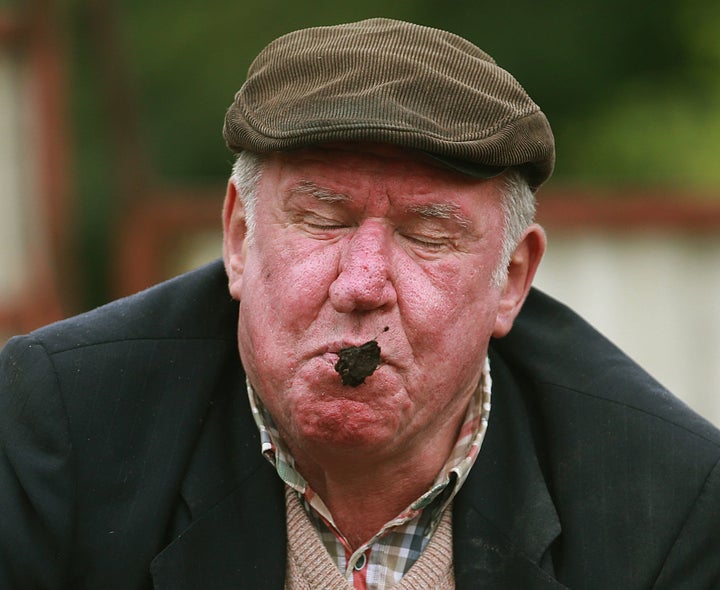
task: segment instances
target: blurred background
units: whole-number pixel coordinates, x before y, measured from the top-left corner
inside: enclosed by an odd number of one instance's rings
[[[549,250],[536,285],[575,308],[690,405],[720,425],[720,51],[720,4],[715,0],[584,0],[580,2],[519,0],[512,3],[421,0],[347,2],[271,0],[258,2],[139,0],[0,0],[0,344],[13,335],[128,294],[220,255],[219,211],[232,159],[221,138],[222,118],[254,55],[273,38],[298,28],[384,15],[450,30],[476,43],[516,76],[547,114],[556,133],[558,160],[555,176],[539,193],[539,218],[549,232]]]

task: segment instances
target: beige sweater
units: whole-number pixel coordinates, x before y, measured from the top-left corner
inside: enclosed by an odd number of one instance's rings
[[[287,488],[286,493],[288,544],[287,553],[286,590],[352,590],[352,586],[344,577],[330,557],[295,492]],[[427,546],[418,560],[394,588],[398,590],[454,590],[455,586],[452,565],[452,536],[451,509],[447,508],[437,529]]]

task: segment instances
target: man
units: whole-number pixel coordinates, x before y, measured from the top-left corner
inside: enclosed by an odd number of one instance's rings
[[[533,222],[534,192],[550,175],[555,157],[549,123],[516,81],[475,46],[449,33],[396,21],[375,19],[358,23],[298,31],[275,41],[258,56],[226,116],[225,139],[238,155],[224,204],[224,265],[216,263],[125,300],[12,341],[3,353],[1,366],[0,585],[4,588],[720,588],[720,434],[663,389],[576,315],[530,287],[546,245],[543,230]]]

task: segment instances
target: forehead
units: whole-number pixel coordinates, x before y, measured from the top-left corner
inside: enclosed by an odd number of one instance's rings
[[[393,204],[454,203],[470,212],[491,203],[499,202],[499,179],[477,179],[449,170],[421,152],[384,144],[349,143],[325,146],[272,154],[267,161],[263,177],[264,183],[280,196],[290,197],[300,194],[339,200],[384,199]]]

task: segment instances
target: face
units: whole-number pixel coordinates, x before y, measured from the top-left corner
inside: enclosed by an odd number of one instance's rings
[[[243,208],[231,184],[225,210],[225,258],[232,294],[240,303],[238,334],[240,355],[251,382],[296,454],[361,449],[369,453],[415,452],[419,446],[453,442],[467,403],[478,383],[490,336],[504,331],[520,304],[508,301],[508,287],[493,284],[493,271],[500,262],[503,218],[497,180],[477,181],[443,170],[408,152],[385,146],[336,146],[332,149],[304,150],[271,157],[265,166],[258,190],[255,231],[251,239],[246,236]],[[381,362],[376,371],[357,387],[343,385],[335,367],[340,349],[365,343],[375,338],[381,349]]]

